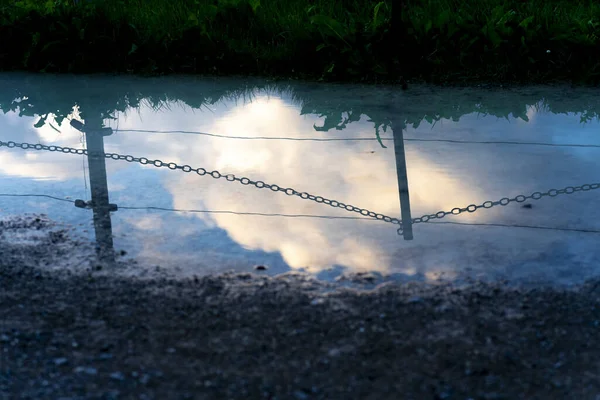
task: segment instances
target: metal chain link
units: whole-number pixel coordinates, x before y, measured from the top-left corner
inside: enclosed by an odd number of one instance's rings
[[[259,189],[266,188],[276,192],[282,192],[290,196],[297,196],[305,200],[309,200],[328,205],[334,208],[338,208],[401,226],[397,229],[398,234],[403,234],[402,221],[388,216],[333,200],[303,192],[299,192],[291,188],[283,188],[274,184],[268,184],[262,181],[254,181],[244,177],[240,178],[232,174],[224,174],[215,170],[210,172],[204,168],[194,168],[188,165],[181,166],[172,162],[167,163],[160,160],[153,160],[143,157],[136,157],[129,155],[122,155],[114,153],[92,152],[85,149],[78,149],[67,147],[25,143],[19,143],[12,141],[4,142],[0,140],[0,147],[19,148],[26,150],[43,150],[68,154],[86,155],[93,158],[103,158],[115,160],[121,160],[159,167],[167,167],[172,170],[181,170],[187,173],[193,172],[200,176],[208,175],[216,179],[224,178],[230,182],[238,182],[244,185],[252,185]],[[513,198],[506,197],[496,201],[486,201],[479,205],[472,204],[463,208],[456,207],[449,211],[442,211],[432,214],[427,214],[411,220],[411,224],[424,223],[436,219],[441,219],[449,215],[458,215],[465,212],[472,213],[482,208],[487,209],[500,205],[505,206],[513,202],[521,203],[530,200],[539,200],[544,197],[554,197],[559,195],[600,189],[600,183],[569,186],[562,189],[551,189],[544,193],[535,192],[528,196],[520,195]]]
[[[596,190],[600,188],[600,183],[596,183],[592,184],[586,184],[578,186],[569,186],[562,189],[551,189],[543,193],[539,192],[535,192],[528,196],[520,195],[513,198],[503,198],[497,201],[487,201],[479,205],[472,204],[463,208],[456,207],[449,211],[440,211],[434,214],[426,214],[421,217],[412,219],[412,223],[424,223],[434,219],[441,219],[448,215],[458,215],[465,212],[473,213],[474,212],[481,208],[488,209],[498,205],[505,206],[513,202],[522,203],[530,199],[533,200],[539,200],[544,197],[555,197],[564,194],[572,194],[581,191],[585,191]],[[402,223],[401,226],[398,230],[398,234],[402,234]]]
[[[173,162],[164,162],[160,160],[153,160],[143,157],[136,157],[129,155],[123,155],[112,153],[95,152],[84,149],[78,149],[67,147],[25,143],[19,143],[12,141],[4,142],[0,140],[0,147],[19,148],[26,150],[42,150],[54,152],[60,152],[68,154],[86,155],[93,158],[103,158],[115,160],[123,160],[129,162],[135,162],[145,165],[152,165],[156,167],[166,167],[172,170],[180,170],[187,173],[193,172],[200,176],[208,175],[215,179],[225,178],[228,182],[233,182],[237,181],[243,185],[252,185],[260,189],[266,188],[276,192],[282,192],[290,196],[296,196],[305,200],[309,200],[324,204],[350,212],[358,213],[364,216],[373,218],[394,224],[401,225],[401,220],[337,201],[318,196],[313,195],[306,192],[299,192],[292,188],[286,188],[273,184],[269,184],[262,181],[254,181],[244,177],[237,177],[232,174],[224,174],[218,171],[209,171],[204,168],[194,168],[188,165],[181,166]]]

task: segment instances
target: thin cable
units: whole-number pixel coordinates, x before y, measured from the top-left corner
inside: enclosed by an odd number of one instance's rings
[[[490,226],[499,227],[522,228],[526,228],[547,230],[568,231],[572,232],[591,233],[600,233],[600,230],[586,229],[565,228],[549,227],[538,226],[526,225],[506,224],[486,223],[473,223],[451,222],[428,222],[425,224],[451,224],[455,225],[478,226]]]
[[[72,200],[57,197],[48,195],[34,194],[0,194],[0,197],[39,197],[48,198],[65,202],[74,203],[74,201]]]
[[[275,137],[255,136],[249,137],[214,134],[205,132],[193,131],[172,130],[168,131],[148,130],[128,129],[126,130],[115,130],[115,132],[131,132],[154,133],[176,133],[193,134],[220,138],[250,140],[276,140],[299,141],[317,141],[321,142],[338,141],[370,141],[377,140],[377,138],[295,138]],[[380,138],[383,140],[393,140],[393,138]]]
[[[215,134],[197,131],[169,130],[152,130],[128,129],[126,130],[115,130],[115,132],[131,132],[154,133],[176,133],[193,134],[219,138],[249,140],[273,140],[296,141],[334,142],[339,141],[377,141],[378,139],[373,137],[345,138],[308,138],[286,137],[276,137],[254,136],[250,137],[226,135]],[[418,142],[438,142],[451,143],[474,144],[497,144],[520,145],[529,145],[559,147],[573,147],[596,148],[600,148],[600,144],[563,144],[535,142],[499,141],[475,141],[447,139],[431,139],[409,138],[404,138],[405,141]],[[392,141],[394,138],[384,137],[379,140]]]
[[[224,210],[190,210],[174,209],[158,207],[133,207],[119,206],[119,209],[140,210],[153,210],[177,212],[203,213],[216,214],[223,214],[246,215],[256,216],[277,217],[300,218],[338,219],[358,220],[371,221],[381,221],[376,219],[359,217],[350,217],[328,216],[321,215],[299,214],[290,214],[268,213],[244,212],[239,212]]]
[[[246,215],[273,217],[306,218],[329,219],[346,219],[351,220],[380,221],[375,219],[359,217],[346,217],[300,214],[281,214],[275,213],[271,214],[265,213],[241,212],[222,210],[190,210],[174,209],[158,207],[133,207],[119,206],[119,209],[140,210],[152,210],[178,212],[203,213],[214,214],[223,214]],[[426,224],[448,224],[470,226],[489,226],[498,227],[521,228],[564,231],[587,233],[600,233],[600,230],[588,229],[562,228],[527,225],[506,224],[486,223],[439,222],[435,222],[431,221]],[[0,194],[0,197],[43,197],[65,202],[73,203],[75,201],[48,195],[30,194]]]
[[[475,144],[497,144],[520,145],[533,145],[540,146],[563,147],[573,147],[596,148],[600,148],[600,144],[558,144],[554,143],[532,142],[501,141],[469,141],[463,140],[441,139],[424,139],[408,138],[404,138],[405,141],[424,142],[441,142],[452,143]]]
[[[213,214],[223,214],[246,215],[257,216],[278,217],[301,218],[337,219],[339,219],[373,221],[381,221],[372,218],[356,217],[328,216],[322,215],[300,214],[257,213],[253,212],[239,212],[224,210],[195,210],[177,209],[158,207],[137,207],[119,206],[118,209],[137,210],[152,210],[176,212],[204,213]],[[48,195],[34,194],[0,194],[0,197],[39,197],[48,198],[64,202],[75,203],[75,201]]]

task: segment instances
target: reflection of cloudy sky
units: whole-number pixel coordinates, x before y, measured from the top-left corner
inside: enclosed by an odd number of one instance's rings
[[[318,270],[337,265],[356,270],[415,273],[448,272],[467,263],[477,268],[493,265],[515,266],[521,259],[536,267],[595,248],[574,234],[516,229],[423,225],[415,226],[415,241],[400,241],[392,225],[375,222],[294,218],[266,218],[225,214],[197,214],[149,213],[120,210],[113,219],[115,234],[144,232],[140,256],[158,260],[167,250],[189,263],[226,264],[230,267],[243,258],[245,248],[272,260],[277,255],[288,267]],[[395,217],[400,213],[392,141],[385,150],[375,141],[304,142],[277,140],[234,140],[187,134],[118,132],[105,139],[105,150],[222,171],[319,195]],[[596,154],[600,149],[482,144],[462,144],[406,141],[406,147],[413,218],[424,214],[547,189],[600,181]],[[118,204],[285,214],[312,214],[336,216],[358,216],[351,213],[269,191],[185,173],[112,161],[107,162],[112,201]],[[314,115],[300,116],[298,108],[276,96],[256,98],[252,103],[220,102],[209,109],[195,110],[179,105],[156,111],[145,105],[107,123],[115,129],[179,130],[208,132],[222,135],[280,137],[374,137],[373,125],[364,119],[341,131],[315,132],[311,126],[319,119]],[[529,122],[514,119],[506,120],[469,114],[454,122],[446,120],[405,130],[405,138],[540,142],[551,143],[600,143],[597,122],[581,125],[578,116],[553,115],[531,106],[528,111]],[[530,211],[511,206],[446,219],[451,221],[505,223],[569,227],[600,228],[593,218],[599,194],[587,193],[540,202]],[[82,156],[9,150],[0,151],[0,170],[5,177],[52,178],[66,183],[81,196],[84,189]],[[0,116],[1,139],[81,147],[81,135],[64,121],[57,132],[47,125],[34,130],[35,119],[8,114]],[[222,230],[221,243],[237,244],[239,249],[228,254],[229,249],[201,232],[214,232]],[[583,265],[599,257],[597,251],[576,262]],[[15,182],[6,192],[24,192]],[[211,244],[210,252],[199,244]]]
[[[177,153],[177,162],[205,166],[232,173],[331,198],[389,215],[398,216],[398,201],[393,152],[381,149],[375,142],[309,142],[214,139],[198,136],[173,135],[173,140],[167,141],[164,135],[154,135],[158,147],[150,154],[164,160],[171,160]],[[359,269],[368,269],[375,265],[387,269],[378,258],[381,251],[376,239],[380,234],[388,234],[392,227],[386,225],[354,222],[356,228],[340,233],[338,225],[325,221],[302,219],[287,220],[276,218],[255,219],[222,214],[199,216],[208,223],[213,223],[228,232],[232,239],[248,248],[281,253],[286,262],[293,268],[305,267],[320,268],[337,264]],[[160,114],[146,113],[119,122],[119,129],[140,128],[140,122],[145,126],[161,126],[162,130],[174,129],[204,131],[224,135],[280,137],[327,136],[313,131],[314,118],[301,117],[296,110],[275,97],[269,100],[263,98],[228,110],[221,118],[204,120],[204,115],[179,119],[176,126],[162,126]],[[276,193],[183,174],[173,180],[173,176],[163,183],[173,195],[173,207],[181,209],[196,209],[201,208],[285,214],[324,214],[342,216],[350,214],[321,205]],[[425,207],[437,209],[456,202],[463,203],[469,198],[464,195],[466,188],[458,181],[447,178],[445,173],[432,168],[416,154],[410,153],[410,162],[414,169],[414,199]],[[366,137],[373,133],[367,122],[348,127],[347,135]],[[365,224],[370,224],[371,234],[361,240],[356,239]],[[139,135],[129,134],[133,148],[139,141]],[[426,184],[422,176],[435,181],[435,187]],[[436,190],[448,193],[444,198],[435,195]]]

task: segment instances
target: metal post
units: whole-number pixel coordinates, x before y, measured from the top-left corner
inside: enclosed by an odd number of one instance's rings
[[[396,115],[392,115],[392,129],[394,141],[394,149],[400,202],[403,236],[405,240],[412,240],[413,238],[412,223],[408,182],[406,160],[403,133],[405,126],[404,122],[399,119]]]
[[[102,127],[102,119],[99,117],[87,117],[84,125],[77,121],[71,121],[71,125],[84,132],[85,136],[88,153],[88,160],[90,187],[91,191],[91,207],[93,211],[93,219],[94,223],[98,257],[102,261],[113,264],[115,260],[110,210],[116,210],[116,206],[109,203],[109,196],[107,182],[106,166],[104,157],[91,157],[89,153],[104,153],[104,136],[112,135],[112,130]]]

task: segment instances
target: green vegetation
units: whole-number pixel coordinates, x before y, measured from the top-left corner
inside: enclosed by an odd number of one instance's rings
[[[483,81],[540,82],[563,79],[588,83],[600,82],[600,2],[589,0],[404,0],[405,7],[401,8],[399,0],[25,0],[0,0],[0,70],[21,69],[36,71],[84,72],[191,73],[260,75],[333,80],[367,80],[424,79],[436,82]],[[392,29],[392,7],[401,12]]]

